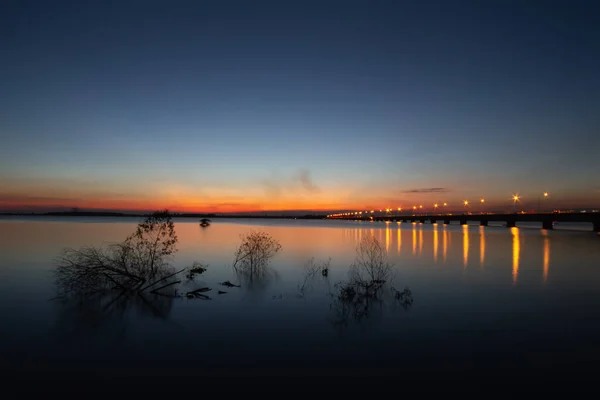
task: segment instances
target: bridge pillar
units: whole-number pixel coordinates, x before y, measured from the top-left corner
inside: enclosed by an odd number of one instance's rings
[[[546,230],[551,230],[553,229],[553,225],[551,220],[544,220],[542,223],[542,228]]]
[[[510,219],[505,223],[507,223],[507,227],[509,228],[516,227],[516,220]]]
[[[593,222],[593,230],[596,232],[600,232],[600,221],[597,221]]]
[[[408,219],[403,219],[402,222],[404,223],[408,223],[409,222]]]
[[[431,218],[430,220],[431,224],[434,224],[438,221],[434,218]]]
[[[449,225],[450,224],[450,220],[446,219],[443,221],[444,226],[445,225]]]
[[[424,224],[426,220],[424,219],[420,219],[420,221],[419,222],[423,224]]]
[[[480,225],[483,226],[488,226],[488,220],[483,220],[483,218],[480,222]]]
[[[467,220],[460,220],[460,225],[467,225]]]

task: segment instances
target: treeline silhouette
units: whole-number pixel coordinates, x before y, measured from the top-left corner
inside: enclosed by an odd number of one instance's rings
[[[284,219],[325,219],[326,215],[313,214],[299,215],[289,215],[283,214],[279,215],[267,214],[237,214],[233,213],[229,214],[201,213],[171,213],[173,218],[239,218]],[[3,216],[61,216],[68,217],[72,216],[77,217],[145,217],[152,213],[129,213],[105,211],[65,211],[63,212],[29,213],[22,212],[20,213],[0,213]]]

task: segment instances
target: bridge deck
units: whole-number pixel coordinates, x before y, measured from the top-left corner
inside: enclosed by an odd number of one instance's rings
[[[468,221],[479,222],[483,225],[487,225],[488,222],[506,222],[508,226],[514,226],[518,222],[538,222],[542,223],[544,229],[552,229],[552,222],[579,222],[592,223],[594,231],[600,232],[600,213],[538,213],[536,214],[437,214],[417,215],[413,214],[409,215],[371,216],[362,217],[356,216],[333,217],[328,219],[356,220],[371,221],[405,221],[432,222],[442,221],[447,224],[453,221],[458,221],[462,224],[466,224]]]

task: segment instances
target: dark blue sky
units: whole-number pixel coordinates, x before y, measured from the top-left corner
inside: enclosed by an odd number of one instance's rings
[[[186,209],[377,208],[447,200],[456,204],[484,196],[492,204],[507,204],[515,191],[534,202],[541,191],[550,191],[555,202],[600,204],[600,23],[600,8],[593,1],[508,1],[137,1],[12,1],[4,2],[0,15],[0,49],[2,56],[0,80],[0,207],[73,205],[130,208],[161,206]]]

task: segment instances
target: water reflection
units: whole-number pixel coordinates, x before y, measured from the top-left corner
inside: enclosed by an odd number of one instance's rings
[[[513,284],[516,284],[517,282],[519,270],[520,248],[519,229],[513,226],[510,230],[513,238],[512,245],[512,270]]]
[[[485,229],[487,229],[483,226],[480,226],[479,232],[480,236],[480,267],[484,269],[485,255]]]
[[[416,229],[416,225],[413,221],[412,225],[413,229],[412,230],[412,252],[413,256],[416,255],[417,241],[417,234]]]
[[[438,256],[438,246],[439,242],[438,233],[438,225],[434,223],[433,228],[433,252],[434,262],[438,263],[437,262]]]
[[[544,238],[543,241],[543,284],[547,283],[548,277],[550,258],[550,239],[547,230],[542,230],[542,234]]]
[[[387,252],[389,252],[390,243],[391,239],[391,233],[390,224],[388,220],[386,223],[385,242],[386,253]]]
[[[75,340],[83,340],[88,337],[93,336],[114,344],[125,339],[128,326],[138,319],[144,317],[158,318],[167,321],[173,306],[174,298],[167,296],[134,294],[114,291],[112,292],[98,292],[91,295],[67,297],[55,300],[57,315],[57,326],[60,330],[62,339],[71,343]]]
[[[423,250],[423,241],[424,243],[423,236],[423,226],[421,223],[419,233],[419,255],[421,255]]]
[[[407,314],[394,312],[394,302],[371,301],[368,308],[370,316],[363,317],[365,308],[357,309],[347,303],[335,303],[326,295],[328,280],[317,274],[315,289],[302,301],[295,296],[301,267],[313,255],[319,260],[332,256],[331,283],[348,279],[347,271],[361,237],[372,235],[385,239],[383,224],[345,224],[341,221],[235,221],[219,220],[200,232],[197,223],[177,223],[181,250],[173,261],[177,268],[184,268],[197,259],[212,265],[203,277],[214,291],[225,290],[225,295],[211,294],[212,301],[147,297],[153,308],[137,297],[122,299],[106,298],[62,305],[50,301],[48,262],[61,248],[114,241],[131,231],[132,224],[111,225],[65,222],[61,225],[41,222],[5,225],[0,246],[0,293],[5,305],[0,311],[4,323],[0,351],[7,366],[28,359],[31,365],[47,365],[42,373],[73,357],[91,364],[99,360],[106,363],[106,368],[117,368],[129,358],[138,359],[141,366],[151,358],[170,368],[181,363],[182,353],[194,369],[206,359],[220,367],[250,365],[254,368],[276,368],[287,372],[337,359],[336,369],[348,364],[382,365],[390,370],[397,367],[398,360],[407,365],[424,362],[435,367],[447,363],[449,354],[461,371],[508,367],[515,359],[539,367],[541,362],[576,366],[593,359],[594,353],[583,360],[600,332],[590,315],[576,310],[596,310],[600,302],[600,269],[594,268],[600,255],[599,238],[576,233],[530,229],[470,228],[453,225],[423,226],[424,243],[433,243],[432,252],[425,248],[421,259],[411,256],[410,242],[401,249],[403,240],[413,240],[413,254],[417,254],[417,227],[404,223],[389,240],[398,238],[397,249],[403,255],[389,254],[398,272],[398,287],[408,286],[415,291],[417,306]],[[235,277],[229,265],[241,234],[251,229],[268,231],[283,243],[284,251],[272,264],[282,278],[269,282]],[[81,340],[55,344],[54,325]],[[471,269],[461,273],[468,249],[465,238],[481,251],[471,257]],[[338,340],[327,319],[348,325],[345,340]],[[519,276],[521,254],[524,266],[534,271],[531,282],[525,273]],[[216,284],[228,280],[243,287],[226,289]],[[358,342],[369,346],[353,355]],[[255,295],[265,301],[253,303],[246,300]],[[364,368],[367,376],[384,370]],[[485,272],[474,268],[476,259],[485,267]],[[446,262],[443,267],[432,264],[432,258]],[[549,283],[550,260],[553,268],[553,281]],[[539,280],[539,266],[543,267],[543,282]]]
[[[448,233],[446,225],[443,225],[443,260],[445,264],[447,256],[448,238]]]
[[[463,234],[463,267],[466,268],[468,264],[469,250],[469,238],[468,225],[464,225],[462,226]]]

